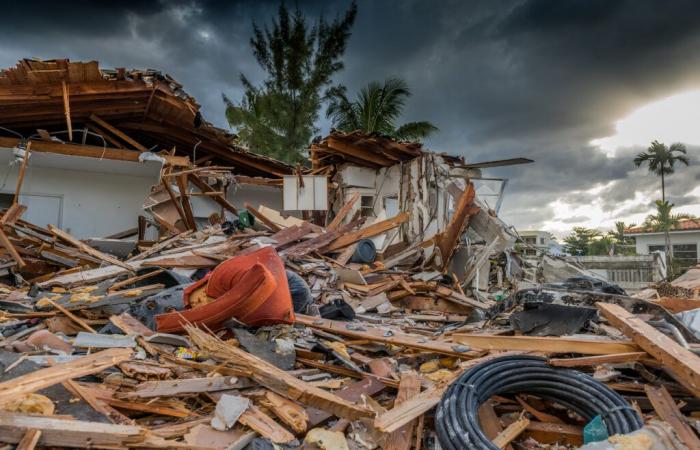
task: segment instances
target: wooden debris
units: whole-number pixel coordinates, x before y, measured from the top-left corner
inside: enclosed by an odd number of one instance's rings
[[[649,354],[663,363],[673,377],[697,397],[700,397],[700,358],[651,326],[641,319],[617,305],[605,303],[598,303],[597,306],[606,319],[614,326],[618,328]]]
[[[127,360],[131,357],[132,353],[131,349],[110,349],[79,358],[73,361],[55,365],[49,368],[38,370],[4,382],[0,383],[0,405],[20,395],[33,392],[67,380],[99,372],[105,369]]]

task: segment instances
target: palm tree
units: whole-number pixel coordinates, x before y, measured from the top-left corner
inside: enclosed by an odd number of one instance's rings
[[[639,167],[646,162],[649,171],[661,177],[662,189],[662,202],[665,202],[665,176],[673,174],[675,170],[674,165],[677,161],[688,166],[689,161],[686,155],[688,151],[683,143],[674,143],[669,147],[655,140],[651,143],[646,152],[639,153],[634,159],[634,164]]]
[[[690,219],[695,218],[691,215],[682,213],[676,214],[671,213],[674,204],[664,201],[656,200],[657,213],[646,217],[643,226],[654,231],[664,231],[665,235],[665,250],[667,257],[668,267],[671,267],[673,256],[673,248],[671,244],[669,230],[678,227],[682,219]]]
[[[634,226],[634,224],[627,224],[623,221],[616,221],[614,230],[611,230],[607,235],[612,241],[615,245],[615,249],[617,253],[624,254],[630,254],[631,252],[630,248],[633,243],[633,239],[629,237],[625,236],[626,230]],[[619,247],[619,250],[616,248]]]
[[[660,214],[661,208],[668,207],[668,215],[673,205],[669,205],[666,201],[665,196],[665,176],[675,173],[674,165],[677,161],[689,166],[689,161],[686,155],[687,151],[685,145],[681,143],[674,143],[669,147],[655,140],[651,144],[646,152],[639,153],[634,160],[635,165],[639,167],[646,162],[649,171],[661,177],[662,197],[661,204],[667,206],[660,206],[657,200],[657,208]],[[662,223],[665,227],[663,230],[665,234],[665,249],[669,265],[669,267],[673,257],[673,250],[671,245],[668,220]]]
[[[401,115],[406,99],[411,96],[411,92],[404,80],[397,78],[390,78],[385,80],[383,85],[375,81],[371,82],[361,89],[356,99],[352,102],[347,96],[347,89],[343,86],[334,87],[327,91],[326,98],[329,102],[326,116],[331,119],[335,128],[344,131],[351,131],[360,130],[366,133],[377,133],[389,136],[395,139],[416,141],[426,137],[438,129],[428,121],[409,122],[399,126],[395,124]]]
[[[672,214],[672,209],[675,205],[666,201],[656,200],[657,213],[648,215],[643,223],[643,228],[653,231],[663,231],[667,229],[673,229],[677,228],[682,220],[687,219],[694,219],[695,217],[689,214],[682,213]]]

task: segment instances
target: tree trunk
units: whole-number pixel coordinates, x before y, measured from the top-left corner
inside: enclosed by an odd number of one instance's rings
[[[670,237],[669,225],[669,221],[670,217],[667,217],[663,224],[664,228],[665,240],[665,248],[667,264],[667,273],[669,277],[672,276],[673,249]],[[666,203],[665,202],[665,179],[663,170],[661,174],[662,190],[662,202]]]

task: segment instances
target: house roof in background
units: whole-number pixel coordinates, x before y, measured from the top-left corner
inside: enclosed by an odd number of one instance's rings
[[[176,154],[234,167],[234,172],[253,176],[279,177],[293,172],[293,168],[287,164],[268,157],[250,152],[236,142],[237,136],[210,124],[201,117],[200,106],[193,97],[186,93],[181,84],[168,75],[154,70],[101,69],[96,61],[83,62],[61,59],[44,61],[23,59],[16,66],[0,71],[0,125],[37,141],[35,149],[57,147],[61,144],[121,150],[114,155],[130,155],[123,150],[137,151],[146,149],[156,151],[175,149]],[[18,137],[0,129],[0,146],[12,146]],[[82,130],[86,128],[104,137],[107,142],[89,134],[84,142]],[[70,126],[73,132],[73,140],[69,139],[67,130]]]
[[[679,225],[671,229],[670,232],[698,231],[700,231],[700,219],[681,219]],[[636,227],[632,227],[625,230],[625,234],[646,234],[661,233],[661,231],[655,231],[648,227],[638,226]]]

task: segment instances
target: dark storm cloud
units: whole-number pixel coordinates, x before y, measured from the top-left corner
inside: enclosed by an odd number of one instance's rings
[[[459,1],[366,1],[359,1],[359,12],[345,58],[345,70],[335,78],[354,92],[369,81],[394,76],[404,77],[414,92],[405,109],[405,120],[431,120],[441,131],[426,143],[429,148],[464,155],[471,161],[526,156],[536,160],[536,164],[492,170],[489,175],[508,177],[510,182],[502,211],[507,221],[534,228],[552,217],[551,202],[558,199],[583,206],[599,198],[605,210],[611,211],[640,191],[648,195],[651,206],[659,180],[630,164],[637,149],[622,149],[612,159],[589,145],[590,140],[613,134],[614,122],[645,103],[700,85],[700,3],[688,0],[669,2],[645,0]],[[248,46],[253,20],[264,26],[279,6],[277,1],[192,1],[132,2],[128,1],[14,2],[3,9],[3,26],[0,30],[0,68],[12,65],[21,57],[97,59],[105,66],[150,67],[172,74],[202,104],[206,119],[225,127],[221,92],[237,100],[243,92],[238,78],[241,71],[254,81],[262,77]],[[677,203],[688,202],[684,195],[696,185],[700,172],[694,167],[679,170],[669,181],[669,194]],[[298,2],[300,9],[314,20],[321,13],[330,19],[347,9],[349,0]],[[611,186],[596,195],[585,192],[598,185],[607,185]],[[330,124],[322,117],[318,124],[325,133]]]

